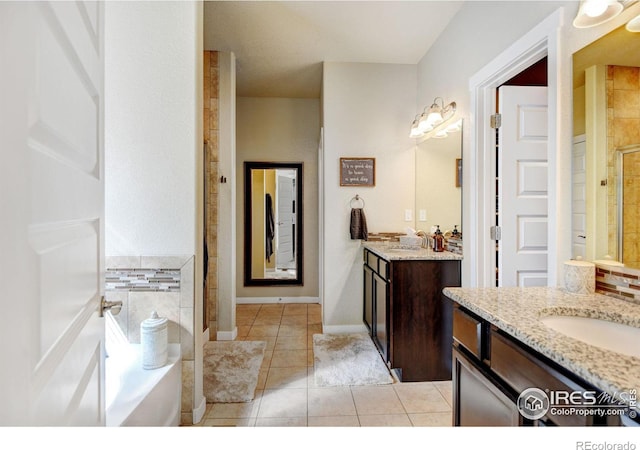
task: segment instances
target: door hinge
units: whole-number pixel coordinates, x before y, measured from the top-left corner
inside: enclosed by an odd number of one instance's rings
[[[496,129],[501,127],[501,114],[498,113],[493,115],[490,118],[490,124],[491,128]]]
[[[501,240],[501,227],[499,226],[492,226],[490,229],[490,236],[492,240],[497,241]]]

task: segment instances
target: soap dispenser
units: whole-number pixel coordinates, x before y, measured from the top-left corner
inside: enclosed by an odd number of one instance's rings
[[[452,237],[457,238],[459,237],[459,231],[457,229],[457,225],[454,225],[454,228],[452,232]]]
[[[440,228],[438,224],[436,230],[434,234],[434,239],[433,250],[436,252],[440,252],[444,251],[444,237],[442,232]]]

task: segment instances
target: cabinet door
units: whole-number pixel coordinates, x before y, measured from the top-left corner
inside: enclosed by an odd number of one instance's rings
[[[388,284],[386,280],[382,278],[376,273],[373,273],[375,305],[375,327],[374,332],[375,340],[385,361],[389,361],[389,336],[388,332],[389,328],[388,307]]]
[[[522,425],[522,418],[515,403],[485,375],[485,373],[474,364],[471,359],[458,350],[454,348],[453,353],[453,371],[452,376],[454,409],[453,416],[454,426],[517,426]]]
[[[369,331],[370,335],[374,336],[373,335],[374,331],[373,313],[374,303],[373,288],[374,290],[373,279],[373,273],[372,269],[365,264],[364,267],[364,284],[363,289],[364,295],[363,316],[363,320]]]

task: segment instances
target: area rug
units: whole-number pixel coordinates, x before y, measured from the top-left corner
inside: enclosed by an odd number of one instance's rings
[[[364,333],[354,334],[313,334],[314,363],[314,378],[316,386],[340,386],[393,384],[393,379],[370,337]]]
[[[226,403],[247,402],[253,400],[258,380],[259,371],[264,357],[266,342],[262,341],[209,341],[204,344],[203,381],[204,394],[208,403]]]

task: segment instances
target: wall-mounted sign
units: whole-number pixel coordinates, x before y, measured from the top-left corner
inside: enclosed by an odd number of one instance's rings
[[[375,158],[340,158],[340,186],[375,186]]]

